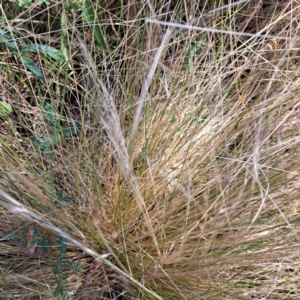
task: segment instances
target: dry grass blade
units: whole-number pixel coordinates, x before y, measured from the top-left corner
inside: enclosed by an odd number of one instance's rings
[[[153,63],[141,90],[141,94],[138,101],[137,108],[134,121],[132,127],[130,138],[132,140],[137,132],[139,123],[141,118],[143,108],[145,104],[146,98],[149,88],[150,88],[152,79],[155,73],[161,56],[165,46],[169,43],[170,38],[173,31],[169,28],[165,34],[165,35],[157,52],[153,60]]]

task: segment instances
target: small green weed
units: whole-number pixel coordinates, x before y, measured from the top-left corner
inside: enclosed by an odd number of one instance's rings
[[[19,46],[14,39],[9,36],[7,32],[0,28],[0,39],[14,54],[18,60],[20,62],[38,78],[45,82],[44,74],[41,69],[30,57],[22,55],[22,53],[36,53],[46,55],[50,57],[54,60],[60,62],[64,61],[65,59],[64,55],[58,50],[50,46],[41,45],[37,44],[30,44],[22,46],[22,45]]]
[[[52,246],[52,244],[49,240],[49,235],[45,234],[41,234],[36,225],[27,225],[22,221],[20,225],[20,231],[8,232],[4,233],[4,239],[11,240],[16,240],[20,247],[22,247],[27,255],[31,256],[35,254],[44,255],[42,254],[48,253],[48,248]]]
[[[50,5],[51,1],[47,0],[40,0],[36,1],[28,0],[9,0],[10,2],[15,3],[19,6],[18,7],[23,9],[28,6],[33,5],[31,4],[36,3],[38,5],[47,4],[45,5]]]

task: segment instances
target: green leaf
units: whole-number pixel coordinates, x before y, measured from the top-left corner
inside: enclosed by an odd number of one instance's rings
[[[6,232],[3,237],[3,239],[13,239],[19,237],[19,233],[17,232]]]
[[[59,284],[58,284],[54,292],[54,295],[57,296],[62,295],[63,291],[63,285]]]
[[[42,102],[41,105],[41,107],[43,111],[43,113],[46,119],[50,124],[50,125],[55,132],[58,130],[59,124],[59,120],[56,116],[56,114],[55,110],[52,105],[51,105],[46,102]]]
[[[12,112],[12,108],[10,104],[6,103],[7,102],[0,101],[0,117],[5,117],[9,116]]]
[[[80,271],[82,271],[86,268],[84,266],[80,265],[80,262],[77,262],[72,259],[67,261],[71,266],[73,273],[76,273]]]
[[[60,237],[59,239],[60,241],[60,256],[63,257],[66,255],[67,251],[67,246],[64,238]]]
[[[21,236],[21,237],[19,241],[20,246],[23,247],[25,246],[25,243],[27,239],[25,235]]]
[[[33,144],[36,150],[45,150],[50,148],[56,144],[61,140],[61,136],[59,135],[52,135],[48,138],[40,139],[38,139],[34,137],[33,140]]]
[[[189,73],[190,74],[194,73],[193,72],[193,60],[190,56],[188,59]]]
[[[44,81],[45,81],[45,79],[41,69],[39,68],[31,58],[24,56],[20,56],[18,55],[17,57],[19,61],[37,77]]]
[[[4,30],[0,29],[0,40],[4,43],[5,43],[8,48],[13,51],[17,51],[18,47],[16,43],[13,39],[8,36]]]
[[[67,196],[63,196],[63,192],[61,189],[60,192],[58,194],[57,200],[54,201],[54,205],[58,205],[61,204],[62,201],[70,201],[74,200],[72,198]]]
[[[60,203],[63,196],[63,192],[61,189],[58,194],[58,195],[57,199]]]
[[[63,274],[62,272],[62,279],[67,279],[69,277],[69,273],[68,272],[64,272]],[[64,267],[68,267],[69,266],[65,264]],[[67,282],[68,281],[64,281],[65,285]]]
[[[78,123],[75,124],[75,126],[69,127],[62,130],[62,133],[64,137],[69,137],[73,135],[78,133],[78,131],[80,131],[82,127],[82,124],[78,122]]]
[[[10,2],[18,3],[17,4],[18,6],[24,8],[22,7],[28,6],[32,4],[32,0],[10,0]]]
[[[86,122],[85,122],[83,126],[80,122],[76,122],[75,126],[64,128],[61,132],[61,134],[55,134],[51,135],[47,138],[42,139],[40,138],[33,137],[32,139],[32,143],[35,149],[38,150],[42,150],[44,154],[45,153],[52,153],[50,148],[54,146],[63,140],[63,138],[69,137],[73,135],[78,133],[82,128],[84,126],[90,123]],[[63,197],[63,199],[61,200],[68,201],[72,200],[71,198],[67,197]],[[26,145],[30,145],[30,141],[23,144]],[[57,200],[53,203],[58,204],[58,200]]]
[[[55,60],[58,61],[65,61],[65,57],[63,53],[61,51],[50,46],[37,44],[28,44],[30,45],[25,45],[20,48],[20,52],[25,53],[41,53],[49,56]]]
[[[56,274],[59,274],[62,270],[62,265],[63,261],[62,260],[62,256],[60,256],[62,255],[58,256],[56,262],[56,266],[54,270],[55,275]]]
[[[45,236],[38,241],[38,246],[40,247],[42,254],[44,253],[48,253],[48,252],[47,248],[53,245],[51,244],[53,243],[49,242],[48,237],[48,235],[47,235]]]

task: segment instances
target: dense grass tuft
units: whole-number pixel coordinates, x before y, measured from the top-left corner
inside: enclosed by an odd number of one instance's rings
[[[212,1],[171,2],[91,1],[36,3],[20,6],[5,0],[1,7],[0,30],[0,84],[1,102],[13,110],[0,110],[0,159],[1,221],[0,265],[2,277],[0,297],[6,299],[293,299],[299,298],[298,253],[300,238],[298,233],[299,147],[298,97],[299,75],[299,35],[297,21],[300,16],[300,6],[293,1],[220,2]]]

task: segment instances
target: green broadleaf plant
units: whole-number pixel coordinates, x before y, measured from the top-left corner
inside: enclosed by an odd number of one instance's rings
[[[19,62],[20,62],[38,78],[45,82],[45,78],[41,69],[32,59],[26,56],[21,55],[21,53],[38,53],[43,54],[49,56],[56,61],[61,62],[65,61],[65,55],[61,51],[50,46],[37,44],[31,44],[18,47],[17,43],[11,38],[7,34],[3,29],[0,29],[0,39],[16,56]]]
[[[0,101],[0,117],[8,117],[12,112],[12,108],[10,104],[6,102],[2,101]]]
[[[65,57],[63,53],[59,50],[50,46],[37,44],[28,44],[30,45],[25,45],[21,47],[20,48],[20,52],[23,53],[39,53],[50,56],[53,59],[57,61],[61,62],[65,60]]]
[[[34,2],[31,0],[9,0],[9,2],[12,2],[17,4],[19,8],[24,8],[25,6],[29,6]],[[37,3],[38,5],[42,5],[44,3],[47,5],[51,4],[50,3],[50,1],[46,0],[38,0]]]
[[[32,59],[26,56],[17,55],[17,59],[38,78],[39,78],[43,81],[45,81],[45,78],[41,69],[41,68],[38,67]]]

